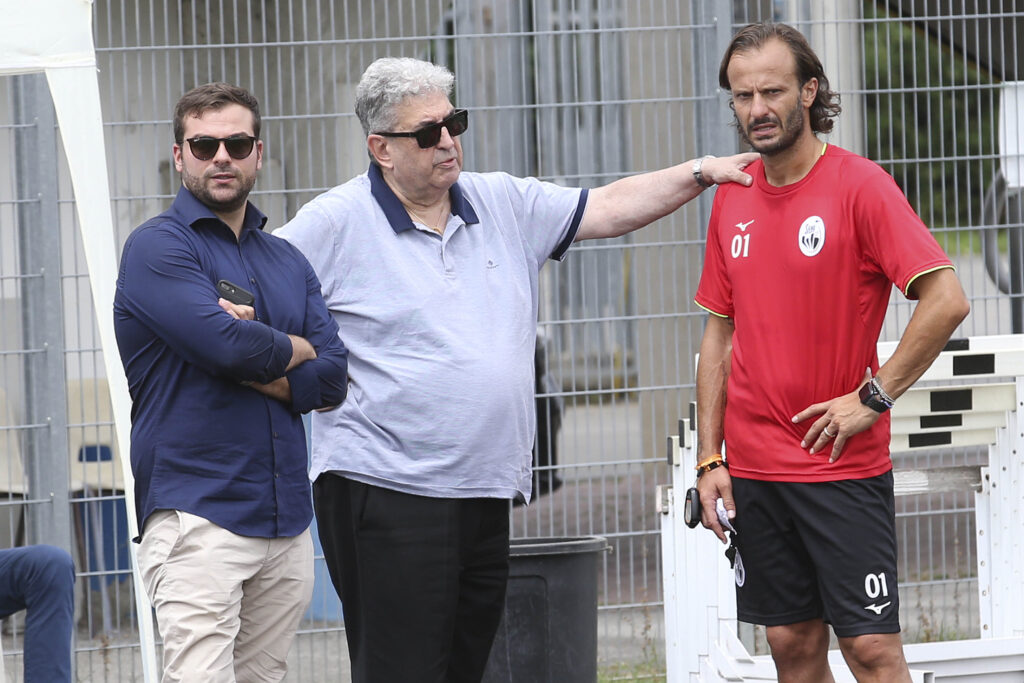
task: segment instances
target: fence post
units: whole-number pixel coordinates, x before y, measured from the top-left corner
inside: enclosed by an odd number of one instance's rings
[[[738,152],[738,139],[730,125],[734,117],[729,105],[729,94],[720,88],[718,81],[718,67],[733,35],[733,3],[729,0],[714,0],[704,3],[693,3],[693,21],[695,28],[693,47],[693,60],[695,92],[700,99],[696,108],[697,118],[697,140],[705,142],[706,148],[696,150],[700,154],[728,155]],[[698,198],[698,216],[701,238],[705,236],[714,194],[706,191]]]
[[[58,205],[58,183],[57,136],[55,115],[45,78],[40,74],[15,77],[13,85],[14,117],[18,126],[15,141],[19,257],[23,276],[21,291],[23,346],[25,352],[24,375],[25,470],[29,487],[29,498],[46,502],[26,507],[27,543],[45,542],[71,551],[71,533],[68,485],[68,445],[64,355],[63,300],[61,288],[61,229]]]

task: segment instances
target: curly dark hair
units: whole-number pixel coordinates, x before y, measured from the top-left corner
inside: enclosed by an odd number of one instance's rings
[[[727,70],[730,61],[734,54],[759,49],[772,39],[780,40],[788,46],[795,59],[797,77],[800,84],[806,83],[812,78],[816,78],[818,82],[817,94],[809,112],[812,130],[818,133],[830,133],[834,124],[832,119],[838,116],[841,110],[839,93],[831,90],[821,62],[802,34],[788,25],[771,22],[764,22],[744,26],[732,39],[720,65],[719,74],[719,84],[724,90],[731,91]]]
[[[261,119],[258,101],[255,96],[245,89],[223,82],[215,82],[199,86],[185,93],[176,105],[173,118],[174,137],[176,144],[183,145],[184,119],[190,116],[198,117],[211,110],[217,111],[230,104],[238,104],[250,110],[253,115],[253,135],[259,139],[261,127]]]

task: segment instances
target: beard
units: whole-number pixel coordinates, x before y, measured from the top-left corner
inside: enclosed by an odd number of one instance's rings
[[[749,126],[745,127],[736,118],[736,125],[742,139],[755,151],[765,156],[772,156],[789,149],[801,135],[805,125],[802,107],[796,106],[787,113],[784,121],[780,121],[777,117],[769,115],[750,122]],[[751,130],[756,126],[766,123],[773,123],[779,128],[779,136],[773,140],[756,142],[752,139]]]
[[[211,190],[212,176],[221,173],[228,171],[228,169],[211,166],[202,176],[194,175],[186,169],[182,170],[181,175],[184,186],[203,204],[215,212],[222,212],[226,213],[234,211],[245,205],[247,198],[255,183],[256,178],[255,174],[247,175],[236,168],[232,170],[239,184],[237,188],[231,188],[221,187]]]

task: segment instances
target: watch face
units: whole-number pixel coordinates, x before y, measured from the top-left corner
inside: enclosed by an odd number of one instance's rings
[[[863,405],[866,405],[877,412],[882,413],[888,410],[890,406],[880,399],[877,389],[870,382],[861,387],[859,393],[859,397]]]

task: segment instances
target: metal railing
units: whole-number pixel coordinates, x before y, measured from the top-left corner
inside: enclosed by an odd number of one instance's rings
[[[281,0],[275,3],[191,2],[184,0],[95,0],[94,25],[115,230],[120,243],[135,226],[168,206],[178,182],[170,162],[171,110],[181,92],[203,81],[228,80],[252,89],[263,105],[266,157],[253,199],[277,228],[314,195],[366,169],[367,156],[352,110],[353,88],[364,68],[379,55],[411,55],[447,63],[457,74],[456,102],[472,110],[472,124],[463,139],[467,170],[500,170],[589,187],[710,153],[725,154],[738,148],[726,95],[717,88],[718,60],[737,25],[770,17],[794,24],[810,37],[843,99],[844,113],[830,141],[875,159],[893,174],[957,265],[974,310],[957,336],[1008,333],[1019,291],[1001,292],[984,267],[996,251],[1007,268],[1023,258],[1012,241],[995,236],[1012,207],[983,195],[998,176],[998,106],[1002,81],[1015,77],[1017,54],[1008,47],[1024,19],[1022,12],[984,13],[969,3],[952,15],[947,3],[756,1],[482,0]],[[558,451],[548,467],[564,482],[558,490],[511,514],[515,536],[603,534],[615,548],[601,572],[602,665],[612,678],[663,672],[659,629],[662,594],[654,487],[666,482],[661,444],[693,397],[693,359],[705,318],[690,300],[699,277],[710,192],[688,207],[626,238],[576,245],[565,264],[549,264],[541,274],[540,328],[551,346],[543,369],[554,378],[540,397],[561,410],[561,430],[538,435],[542,446]],[[72,211],[73,198],[49,105],[28,80],[8,78],[0,92],[0,151],[15,162],[0,169],[0,369],[8,407],[0,410],[0,451],[25,463],[22,489],[0,493],[0,530],[9,542],[45,540],[74,550],[80,572],[79,679],[132,681],[137,641],[127,566],[117,552],[99,565],[95,550],[121,547],[117,489],[94,488],[72,495],[70,473],[79,455],[69,453],[75,430],[110,429],[107,420],[70,420],[68,383],[103,376],[87,281],[115,273],[87,273]],[[974,554],[962,535],[972,501],[942,495],[901,510],[901,521],[915,530],[905,558],[947,557],[946,565],[915,570],[921,586],[948,586]],[[318,680],[335,669],[345,647],[330,586],[319,590],[301,634],[291,680]],[[882,338],[897,339],[914,305],[895,294]],[[19,656],[17,637],[5,648],[8,658]]]

